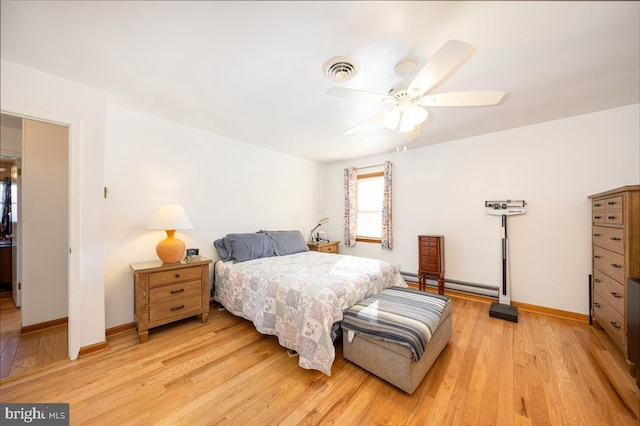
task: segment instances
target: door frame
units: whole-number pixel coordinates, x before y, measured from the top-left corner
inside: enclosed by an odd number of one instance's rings
[[[83,124],[81,120],[75,120],[70,117],[47,111],[10,105],[0,109],[1,113],[38,121],[64,126],[68,128],[68,171],[69,175],[68,188],[68,240],[69,244],[68,269],[68,355],[71,360],[77,359],[81,344],[81,325],[80,316],[82,312],[82,290],[80,269],[82,248],[81,241],[81,209],[80,191],[81,147],[80,143]]]

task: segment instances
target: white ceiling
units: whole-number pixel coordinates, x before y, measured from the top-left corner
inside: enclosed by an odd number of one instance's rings
[[[640,2],[571,2],[366,1],[270,2],[177,1],[37,2],[1,1],[1,58],[104,90],[109,94],[109,102],[234,139],[327,164],[395,150],[397,146],[418,147],[640,102]],[[431,93],[483,89],[507,91],[507,96],[499,106],[470,108],[432,108],[419,138],[409,143],[405,137],[377,123],[354,135],[342,136],[343,131],[384,108],[380,105],[328,96],[326,92],[332,85],[385,93],[400,79],[394,74],[395,63],[408,57],[417,60],[419,69],[449,38],[472,43],[475,54]],[[322,74],[322,65],[330,58],[343,55],[355,57],[362,67],[359,74],[348,83],[334,84]]]

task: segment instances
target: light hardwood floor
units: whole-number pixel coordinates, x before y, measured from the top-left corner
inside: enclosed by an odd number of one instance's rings
[[[20,311],[13,301],[10,291],[0,291],[0,379],[19,376],[64,361],[68,361],[68,325],[62,325],[35,332],[20,335],[21,321]]]
[[[151,330],[147,344],[140,344],[134,329],[108,338],[110,349],[16,379],[0,381],[0,401],[5,402],[70,402],[70,419],[72,425],[196,425],[219,424],[244,425],[278,424],[397,425],[638,425],[638,389],[626,371],[623,357],[606,335],[587,324],[521,310],[518,324],[488,317],[488,303],[453,297],[453,334],[450,342],[414,394],[408,395],[342,358],[342,347],[338,343],[331,378],[316,371],[300,369],[297,357],[290,357],[273,336],[261,336],[248,321],[235,317],[226,311],[213,310],[208,323],[203,324],[196,318]]]

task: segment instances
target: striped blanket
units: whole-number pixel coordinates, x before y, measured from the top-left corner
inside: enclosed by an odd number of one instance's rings
[[[450,303],[447,297],[404,287],[390,287],[370,297],[355,305],[346,311],[342,323],[342,328],[348,332],[357,332],[364,335],[409,347],[414,355],[414,361],[418,362],[422,356],[430,339],[439,323],[441,315],[446,305]]]

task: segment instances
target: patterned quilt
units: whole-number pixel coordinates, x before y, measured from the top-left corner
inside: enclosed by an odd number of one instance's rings
[[[335,351],[331,335],[332,324],[343,320],[343,312],[355,304],[389,287],[396,286],[407,287],[398,267],[387,262],[366,258],[310,251],[288,255],[263,258],[238,263],[218,261],[215,266],[215,287],[214,298],[233,314],[251,320],[260,333],[278,336],[280,345],[298,352],[300,367],[319,370],[330,377]]]

